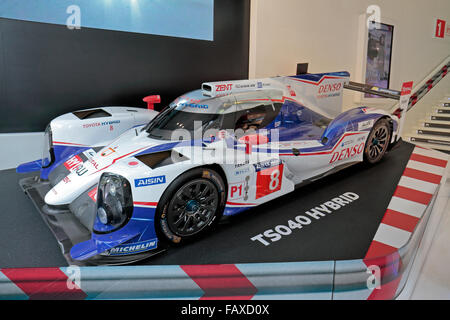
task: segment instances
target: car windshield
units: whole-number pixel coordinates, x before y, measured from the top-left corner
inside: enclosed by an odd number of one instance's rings
[[[188,132],[193,139],[196,130],[200,131],[203,138],[203,133],[207,130],[216,130],[225,129],[223,124],[225,114],[231,113],[234,102],[228,98],[219,98],[202,100],[198,98],[203,98],[191,93],[189,96],[182,96],[177,99],[162,111],[143,129],[148,133],[150,138],[166,140],[179,140],[180,135],[177,130],[185,130],[184,133]]]

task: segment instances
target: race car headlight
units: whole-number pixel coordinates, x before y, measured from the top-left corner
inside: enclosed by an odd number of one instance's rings
[[[94,224],[94,231],[98,233],[107,233],[118,229],[125,225],[131,217],[133,206],[130,183],[124,177],[110,173],[106,173],[101,176],[98,187],[97,200],[97,223]]]

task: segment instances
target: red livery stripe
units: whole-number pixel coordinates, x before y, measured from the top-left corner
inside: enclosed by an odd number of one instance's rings
[[[429,164],[445,168],[447,165],[447,161],[445,160],[434,158],[418,154],[414,154],[414,152],[411,156],[410,160],[412,160]]]
[[[301,82],[318,86],[319,85],[325,80],[328,79],[335,79],[333,80],[340,79],[344,79],[344,78],[337,76],[323,76],[318,82],[310,81],[302,79],[292,78],[291,79],[295,81]]]
[[[384,219],[383,217],[382,223],[401,229],[406,231],[413,232],[420,219],[416,217],[399,212],[394,210],[388,209],[385,214]]]
[[[193,281],[204,291],[204,295],[199,299],[201,300],[220,299],[249,300],[256,294],[257,290],[251,282],[240,271],[235,265],[182,265],[180,266]]]
[[[157,206],[158,204],[158,202],[133,202],[134,205],[140,205],[153,206]]]
[[[255,206],[258,204],[250,203],[240,203],[230,202],[226,202],[226,205],[242,206]]]
[[[57,141],[53,141],[53,144],[58,144],[69,145],[82,146],[86,146],[86,145],[74,143],[63,142]]]
[[[397,188],[394,194],[395,197],[397,197],[416,202],[426,205],[428,205],[433,195],[431,194],[416,190],[401,186],[397,186]]]

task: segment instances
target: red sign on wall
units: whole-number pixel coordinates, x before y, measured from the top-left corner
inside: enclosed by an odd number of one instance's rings
[[[450,38],[450,27],[446,20],[441,19],[437,19],[435,20],[434,29],[434,38],[442,39],[449,38]]]

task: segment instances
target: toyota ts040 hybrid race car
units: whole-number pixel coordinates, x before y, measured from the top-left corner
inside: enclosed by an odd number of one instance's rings
[[[373,164],[379,161],[388,149],[399,140],[400,118],[382,110],[360,107],[341,112],[343,88],[352,86],[347,71],[250,80],[204,83],[201,89],[182,95],[159,113],[153,110],[153,104],[159,102],[159,96],[151,96],[144,99],[149,105],[148,109],[125,107],[101,107],[77,111],[63,115],[51,121],[45,132],[45,147],[43,159],[20,165],[16,170],[23,173],[40,170],[39,175],[22,179],[20,184],[33,201],[58,240],[65,256],[71,263],[100,264],[117,264],[135,261],[149,256],[171,244],[184,243],[212,229],[222,216],[234,215],[291,192],[299,185],[314,180],[361,161]],[[399,92],[386,90],[386,95],[396,96]]]

